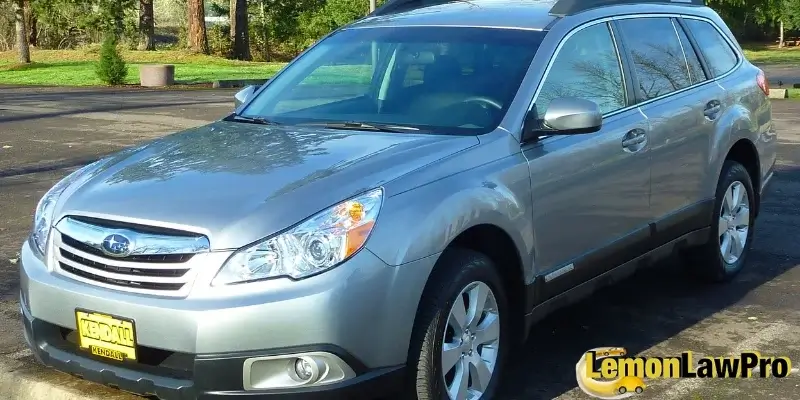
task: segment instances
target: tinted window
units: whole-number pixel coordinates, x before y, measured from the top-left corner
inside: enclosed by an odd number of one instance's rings
[[[709,67],[711,73],[716,77],[728,72],[735,66],[738,60],[736,54],[731,48],[727,41],[723,38],[718,30],[708,22],[691,19],[684,20],[691,31],[701,50]]]
[[[626,101],[621,69],[616,49],[607,24],[597,24],[581,30],[569,38],[560,49],[544,82],[536,102],[537,114],[542,117],[551,100],[560,97],[578,97],[596,102],[604,114],[625,107]]]
[[[261,117],[283,124],[353,122],[399,125],[424,133],[477,134],[488,132],[496,128],[510,105],[544,36],[543,32],[521,30],[459,27],[388,27],[338,31],[310,49],[271,82],[242,112],[245,116]]]
[[[690,86],[691,82],[684,53],[672,22],[669,18],[637,18],[618,21],[621,32],[624,37],[633,62],[639,88],[646,99],[651,99]]]
[[[707,78],[697,54],[686,34],[681,26],[676,22],[673,23],[678,33],[684,53],[686,58],[687,66],[689,70],[690,78],[693,84],[700,82],[705,81]]]

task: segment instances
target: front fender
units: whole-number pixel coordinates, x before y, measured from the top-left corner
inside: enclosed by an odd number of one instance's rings
[[[414,261],[443,251],[457,236],[471,227],[484,224],[493,225],[505,231],[514,243],[521,257],[526,282],[532,281],[533,275],[532,268],[533,230],[531,225],[530,194],[530,180],[527,166],[524,159],[520,153],[433,182],[390,197],[385,200],[375,228],[367,244],[368,249],[388,264],[396,266]]]

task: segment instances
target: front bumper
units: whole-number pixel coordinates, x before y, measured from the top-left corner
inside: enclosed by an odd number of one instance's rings
[[[367,250],[362,251],[344,264],[325,273],[299,281],[268,281],[258,286],[245,285],[233,291],[214,293],[208,287],[181,299],[156,297],[115,291],[72,280],[56,273],[34,254],[27,243],[22,248],[20,265],[21,303],[29,345],[42,363],[87,379],[141,394],[154,394],[163,399],[202,398],[237,394],[262,396],[299,394],[304,399],[316,392],[325,398],[335,398],[339,392],[346,398],[361,398],[354,391],[370,397],[380,393],[392,393],[406,361],[409,341],[418,302],[436,258],[433,256],[397,267],[389,267]],[[339,382],[311,388],[271,389],[260,388],[245,390],[243,364],[248,358],[280,354],[293,354],[312,350],[335,354],[353,370],[355,377]],[[129,318],[135,321],[139,362],[125,364],[97,358],[77,349],[75,309],[83,309]]]
[[[367,369],[341,349],[334,346],[320,346],[235,354],[217,354],[189,356],[156,366],[135,364],[129,366],[117,365],[95,359],[87,354],[77,352],[74,345],[63,337],[64,329],[31,317],[29,311],[22,305],[25,338],[35,357],[42,364],[85,379],[141,395],[152,395],[164,400],[179,400],[225,398],[236,397],[293,399],[372,399],[398,392],[402,387],[404,376],[404,367],[391,367]],[[242,371],[245,360],[249,358],[278,354],[294,354],[311,351],[320,351],[334,354],[349,362],[358,373],[357,377],[338,383],[316,387],[276,390],[244,391],[242,380]]]

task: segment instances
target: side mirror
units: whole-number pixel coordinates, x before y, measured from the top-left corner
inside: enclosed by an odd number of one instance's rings
[[[244,88],[235,94],[235,107],[236,109],[248,100],[255,92],[259,86],[251,85]]]
[[[534,108],[526,119],[525,136],[538,135],[567,135],[593,133],[599,130],[602,126],[602,114],[597,104],[588,100],[571,97],[554,98],[549,105],[544,116],[537,124],[533,123],[536,118]]]

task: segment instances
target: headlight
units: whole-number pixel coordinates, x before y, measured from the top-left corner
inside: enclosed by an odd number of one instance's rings
[[[371,233],[382,203],[383,193],[382,188],[374,190],[338,204],[313,216],[290,230],[236,251],[226,262],[212,282],[216,286],[228,284],[241,283],[278,277],[286,277],[301,279],[335,267],[361,249]]]
[[[31,234],[31,241],[40,254],[44,255],[48,237],[53,221],[55,205],[62,193],[84,173],[99,163],[99,161],[85,166],[75,171],[64,178],[54,185],[40,200],[36,208],[34,217],[33,230]]]

